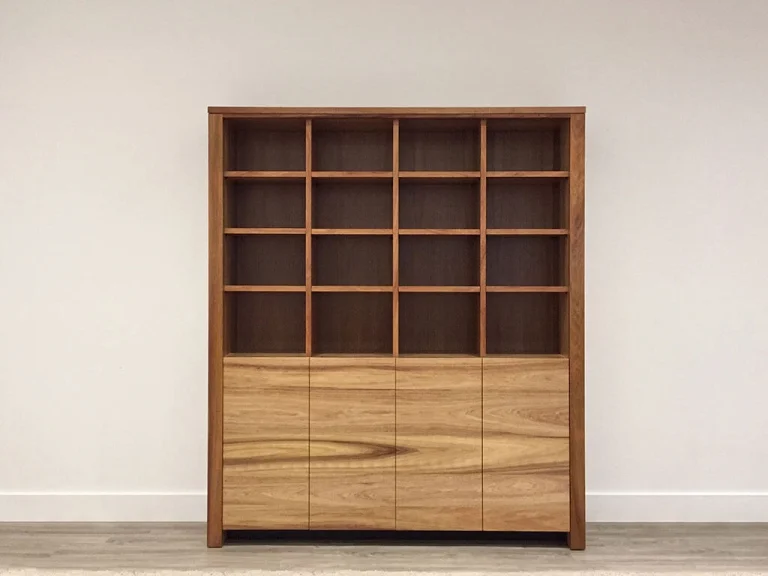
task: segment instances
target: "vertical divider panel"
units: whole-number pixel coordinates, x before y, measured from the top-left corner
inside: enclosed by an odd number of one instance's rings
[[[567,356],[569,352],[569,342],[570,294],[566,293],[560,296],[559,322],[560,354]],[[570,178],[563,182],[559,183],[558,198],[560,211],[559,215],[560,221],[556,224],[560,227],[570,229]],[[560,135],[560,147],[561,169],[570,170],[570,121],[567,121]],[[561,263],[562,285],[570,287],[570,240],[566,237],[566,248],[561,251]]]
[[[399,355],[399,154],[400,140],[399,119],[394,119],[393,124],[393,211],[392,217],[393,237],[393,352],[396,375],[397,359]],[[394,414],[395,425],[394,430],[395,446],[397,446],[397,388],[395,385],[394,401],[395,405]],[[395,458],[394,468],[395,472],[395,482],[394,493],[395,509],[397,509],[397,458]],[[397,530],[397,514],[395,514],[395,530]]]
[[[570,529],[568,540],[570,549],[585,549],[585,478],[584,429],[584,224],[585,114],[573,114],[570,119],[569,144],[569,257],[570,261],[569,278],[569,389],[570,487]]]
[[[306,178],[305,201],[305,282],[306,291],[305,312],[305,350],[307,357],[312,355],[312,243],[312,121],[311,119],[307,119],[305,126],[305,162]]]
[[[396,357],[399,353],[399,119],[393,120],[393,185],[392,216],[393,238],[392,242],[393,250],[393,275],[392,279],[393,285],[393,355]]]
[[[208,408],[208,473],[207,546],[212,547],[221,547],[223,543],[223,363],[225,331],[224,326],[224,237],[223,232],[224,160],[224,131],[222,114],[209,115],[209,337]]]
[[[487,120],[482,118],[480,126],[480,259],[479,279],[480,287],[479,344],[479,352],[481,357],[486,355],[487,333],[487,298],[486,294],[487,288]]]

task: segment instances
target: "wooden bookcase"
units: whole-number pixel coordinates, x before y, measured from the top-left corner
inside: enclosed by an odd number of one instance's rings
[[[227,529],[549,531],[567,533],[571,548],[584,549],[584,108],[368,109],[210,108],[210,317],[208,546],[220,546]]]

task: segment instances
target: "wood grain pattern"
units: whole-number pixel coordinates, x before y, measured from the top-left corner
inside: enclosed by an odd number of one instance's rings
[[[222,107],[212,106],[208,108],[209,114],[220,114],[242,116],[285,118],[305,117],[312,118],[335,117],[377,117],[382,118],[423,117],[427,118],[438,117],[476,118],[488,117],[501,118],[518,116],[531,118],[566,118],[573,114],[583,114],[586,107],[326,107],[322,108],[312,107]]]
[[[460,228],[446,229],[424,228],[419,229],[400,229],[398,234],[405,236],[454,236],[458,235],[471,236],[476,236],[480,234],[481,230],[477,228]]]
[[[307,171],[279,171],[257,170],[227,170],[223,176],[228,180],[262,180],[266,181],[271,180],[299,180],[303,181],[307,175]]]
[[[324,530],[339,529],[359,530],[364,529],[395,530],[395,358],[313,358],[310,362],[310,529]]]
[[[483,530],[492,531],[569,531],[568,360],[564,358],[483,358]]]
[[[567,178],[570,173],[566,170],[493,170],[487,172],[487,177],[497,179],[503,178],[510,179],[530,178],[537,179],[560,179]]]
[[[397,530],[478,530],[482,529],[481,358],[401,358],[397,358]]]
[[[208,354],[208,469],[207,526],[207,543],[209,547],[221,547],[223,542],[222,513],[222,437],[223,415],[222,391],[224,341],[224,248],[222,231],[224,215],[224,206],[223,171],[224,167],[223,132],[223,121],[221,115],[209,115],[209,329]]]
[[[584,421],[584,253],[585,119],[584,114],[576,114],[571,117],[570,130],[570,155],[569,162],[571,175],[570,184],[569,244],[570,258],[569,346],[570,372],[570,470],[571,522],[569,536],[569,546],[573,549],[584,549],[586,545],[585,536],[585,484]]]
[[[329,543],[327,536],[306,530],[302,537],[258,536],[222,550],[210,550],[201,545],[205,532],[204,523],[63,523],[20,523],[0,522],[0,569],[9,575],[82,574],[97,576],[112,573],[203,576],[209,574],[254,574],[256,566],[264,574],[376,574],[380,576],[481,574],[485,575],[562,574],[652,574],[716,576],[764,574],[768,561],[768,523],[589,523],[590,549],[576,553],[563,549],[559,538],[509,538],[500,534],[434,537],[427,539],[420,533],[400,533],[397,540],[404,545],[384,545],[371,539],[364,541],[353,531]],[[483,541],[488,545],[478,546],[476,541]]]
[[[305,357],[228,357],[224,359],[223,502],[224,529],[307,529],[309,509],[308,475],[309,457],[309,359]]]

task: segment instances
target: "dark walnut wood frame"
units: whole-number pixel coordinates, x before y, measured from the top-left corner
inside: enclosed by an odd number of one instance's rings
[[[585,548],[584,412],[584,108],[213,108],[209,108],[209,407],[208,546],[221,547],[227,529],[549,531],[567,533],[571,549]]]

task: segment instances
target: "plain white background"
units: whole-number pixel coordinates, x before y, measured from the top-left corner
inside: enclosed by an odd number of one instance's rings
[[[207,213],[207,105],[331,106],[587,106],[587,459],[588,515],[591,520],[768,520],[768,338],[766,214],[768,210],[768,2],[703,0],[302,0],[0,0],[0,519],[203,519],[206,469]]]

